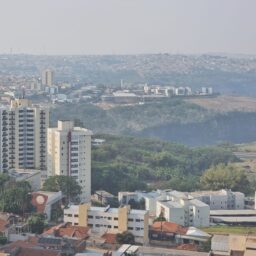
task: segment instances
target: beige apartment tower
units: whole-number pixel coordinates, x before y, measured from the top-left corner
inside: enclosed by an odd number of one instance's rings
[[[86,128],[74,127],[74,122],[65,120],[63,121],[58,121],[58,128],[49,128],[47,135],[47,176],[63,175],[67,176],[71,176],[75,178],[78,183],[82,188],[82,192],[80,197],[82,202],[89,202],[91,195],[91,140],[92,132]]]
[[[19,169],[35,169],[46,170],[46,141],[47,129],[49,126],[49,109],[41,107],[42,106],[33,105],[31,101],[27,99],[16,99],[11,102],[11,106],[8,108],[2,108],[0,111],[0,159],[1,171],[7,171],[14,168]]]
[[[42,73],[42,85],[49,86],[53,86],[54,84],[54,71],[50,69],[45,69],[47,70],[43,70]]]

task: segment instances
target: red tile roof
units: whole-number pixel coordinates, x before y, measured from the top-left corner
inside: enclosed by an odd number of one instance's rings
[[[28,248],[20,248],[15,256],[59,256],[61,255],[60,252],[55,251],[51,250],[42,249]]]
[[[173,233],[185,235],[186,234],[188,229],[182,226],[175,223],[163,221],[164,222],[158,221],[156,222],[154,222],[150,229],[156,231],[168,232]]]
[[[87,227],[78,226],[74,226],[66,224],[60,224],[62,225],[55,226],[43,233],[49,235],[53,235],[56,237],[66,237],[75,238],[80,240],[85,239],[89,237],[88,232],[91,229]]]
[[[0,252],[10,253],[11,254],[17,256],[57,256],[61,255],[59,251],[55,251],[41,248],[34,248],[37,246],[37,242],[38,238],[36,237],[31,237],[26,241],[22,241],[20,240],[13,242],[12,243],[2,247],[0,250]]]
[[[116,234],[109,233],[105,233],[102,237],[104,240],[105,238],[105,243],[110,244],[116,244],[117,243],[116,240]]]
[[[0,220],[0,232],[5,232],[6,229],[8,224],[9,224],[8,221],[1,219]]]

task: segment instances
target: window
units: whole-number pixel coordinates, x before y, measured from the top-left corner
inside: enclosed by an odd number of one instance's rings
[[[78,217],[78,214],[75,214],[74,217]]]
[[[128,227],[128,230],[133,230],[133,227]]]
[[[88,215],[88,219],[93,219],[93,216],[92,215]]]
[[[136,222],[140,222],[140,219],[136,219]]]
[[[128,217],[128,221],[133,222],[134,220],[135,219],[129,218]]]
[[[114,226],[114,229],[118,229],[118,226]]]
[[[112,228],[112,226],[110,225],[108,225],[108,228]]]
[[[114,217],[114,220],[118,221],[118,218],[116,217]]]
[[[72,217],[72,214],[68,214],[68,217]]]

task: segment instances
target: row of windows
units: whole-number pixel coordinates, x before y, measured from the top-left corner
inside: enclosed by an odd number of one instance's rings
[[[138,227],[132,228],[134,227],[128,227],[128,230],[136,230],[137,231],[144,230],[144,228]]]
[[[65,216],[70,217],[71,217],[74,215],[71,214],[65,214]],[[74,216],[74,217],[78,217],[77,213],[76,215],[75,213]]]
[[[92,225],[94,224],[88,224],[88,226],[92,228],[95,227],[105,227],[111,229],[112,229],[112,226],[110,225],[102,225],[98,224]],[[118,226],[113,226],[114,229],[118,229]],[[79,223],[75,223],[73,224],[77,226],[78,224]]]
[[[144,220],[142,219],[135,219],[135,220],[131,218],[128,218],[129,223],[130,222],[135,222],[133,221],[138,222],[144,222]]]

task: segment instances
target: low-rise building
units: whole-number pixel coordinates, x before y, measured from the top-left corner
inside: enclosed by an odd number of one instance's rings
[[[57,192],[39,191],[37,192],[33,192],[32,195],[32,205],[35,206],[38,213],[43,213],[47,215],[48,220],[51,220],[52,212],[52,210],[56,207],[60,206],[62,201],[63,196],[61,191]]]
[[[252,226],[256,225],[256,210],[250,210],[244,209],[246,210],[211,210],[210,213],[210,221],[213,223],[221,223],[231,225],[241,225]]]
[[[107,232],[112,233],[121,233],[127,231],[131,232],[134,236],[137,242],[146,243],[148,239],[148,212],[143,210],[131,210],[128,205],[121,207],[117,208],[103,207],[93,207],[89,204],[84,204],[82,205],[71,205],[68,209],[64,209],[64,222],[68,222],[74,225],[90,227],[93,232],[102,233],[102,234]]]
[[[103,204],[103,205],[107,205],[112,203],[113,201],[114,203],[115,197],[115,196],[108,192],[103,190],[98,190],[92,195],[92,199],[93,199]]]
[[[128,192],[124,191],[126,192],[118,192],[118,200],[120,205],[123,204],[129,204],[129,201],[132,200],[138,201],[138,192]]]
[[[149,231],[149,235],[150,243],[153,244],[158,245],[173,246],[177,246],[181,244],[189,244],[200,245],[208,241],[211,237],[209,234],[201,230],[194,227],[184,227],[175,223],[163,221],[164,222],[158,221],[156,221],[150,226]]]
[[[26,181],[30,184],[32,191],[36,191],[40,190],[41,186],[41,172],[40,170],[26,169],[10,169],[8,172],[9,176],[17,181]]]
[[[95,138],[96,139],[92,139],[92,146],[99,146],[103,145],[106,141],[107,140],[103,139]]]
[[[235,209],[244,209],[245,205],[245,197],[243,193],[239,192],[234,192],[230,190],[221,189],[223,190],[215,191],[200,191],[188,193],[191,198],[197,199],[209,205],[211,210],[219,210],[224,209],[222,210]]]
[[[244,209],[245,201],[244,193],[238,192],[234,192],[230,190],[208,191],[186,192],[181,192],[169,189],[167,190],[159,190],[148,192],[137,191],[133,192],[119,192],[118,199],[120,204],[129,204],[129,200],[134,200],[137,202],[143,198],[145,202],[145,209],[149,211],[149,214],[152,218],[157,217],[163,212],[167,220],[178,223],[178,224],[188,226],[193,225],[199,227],[202,225],[205,226],[209,225],[210,214],[210,210],[225,210],[227,209],[240,210]]]
[[[246,235],[214,235],[211,241],[211,255],[214,256],[245,256],[252,256],[256,255],[256,236]]]
[[[168,221],[174,222],[180,225],[186,226],[205,227],[209,226],[210,213],[210,209],[208,205],[196,199],[189,197],[188,193],[171,190],[156,190],[158,191],[147,192],[123,192],[119,193],[119,202],[122,203],[126,202],[127,204],[132,199],[138,201],[143,198],[145,201],[145,208],[149,213],[149,215],[153,218],[160,216],[160,215],[166,218],[167,222]]]
[[[157,201],[157,210],[156,212],[157,216],[163,216],[167,221],[174,222],[180,225],[184,226],[207,227],[209,226],[209,215],[210,211],[209,206],[200,201],[195,199],[191,200],[186,198],[173,201],[171,200]]]

